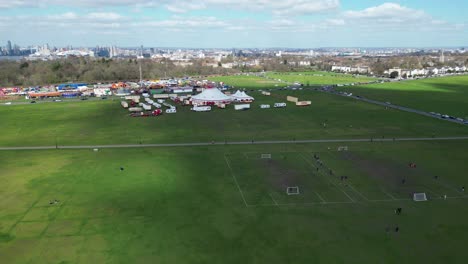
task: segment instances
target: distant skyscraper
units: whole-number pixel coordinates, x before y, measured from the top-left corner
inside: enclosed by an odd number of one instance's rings
[[[111,46],[109,50],[109,57],[112,58],[117,56],[118,55],[117,52],[117,48],[115,46]]]
[[[9,40],[8,39],[7,46],[7,51],[8,55],[11,55],[13,53],[11,41]]]
[[[445,61],[444,51],[442,49],[440,52],[440,56],[439,61],[440,63],[444,63]]]

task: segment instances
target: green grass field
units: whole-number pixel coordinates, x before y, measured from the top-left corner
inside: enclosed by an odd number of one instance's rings
[[[377,79],[363,76],[355,76],[344,74],[325,72],[295,72],[285,73],[267,72],[264,77],[261,77],[253,75],[220,76],[210,78],[211,81],[223,82],[238,89],[268,89],[284,87],[295,82],[299,82],[305,85],[308,84],[311,86],[317,85],[340,84],[345,84],[352,83],[373,81]]]
[[[3,263],[239,263],[416,263],[462,263],[468,254],[464,248],[468,226],[465,220],[468,213],[465,196],[458,189],[466,180],[461,172],[468,168],[464,158],[467,142],[409,143],[369,143],[349,144],[347,155],[358,157],[355,161],[345,158],[343,153],[336,151],[339,144],[248,146],[137,149],[89,150],[12,151],[0,152],[2,164],[0,199],[0,254]],[[408,178],[408,187],[396,185],[381,176],[379,168],[367,167],[365,163],[392,169],[384,176]],[[409,200],[411,191],[426,191],[431,201],[417,203]],[[290,184],[300,186],[301,196],[287,196],[283,187]],[[259,159],[261,153],[272,153],[272,161]],[[319,172],[313,154],[319,155],[325,167],[319,166]],[[414,172],[405,165],[409,160],[418,164]],[[338,178],[343,175],[349,176],[346,187]],[[403,214],[398,216],[393,212],[396,207],[403,207]],[[436,195],[443,193],[449,196],[446,201]],[[332,177],[328,172],[329,168],[335,172]],[[399,225],[399,234],[392,230]],[[432,176],[439,175],[438,183]],[[60,200],[51,205],[50,200]],[[248,205],[242,200],[241,191]]]
[[[87,101],[0,106],[2,133],[0,133],[0,146],[25,146],[62,145],[158,143],[228,141],[273,140],[340,138],[404,137],[447,136],[468,135],[468,127],[403,112],[388,109],[347,98],[312,91],[276,91],[270,97],[262,95],[258,92],[248,92],[257,99],[249,111],[234,111],[232,105],[225,109],[216,109],[212,112],[202,113],[191,112],[188,107],[180,107],[177,114],[168,114],[154,118],[133,118],[128,116],[128,111],[120,107],[119,101]],[[303,108],[297,107],[290,102],[285,109],[260,109],[259,104],[266,103],[285,102],[286,95],[298,96],[302,100],[312,100],[312,106]],[[328,124],[325,128],[322,123]]]
[[[68,149],[0,151],[0,263],[288,263],[464,263],[468,253],[464,248],[468,233],[468,197],[462,188],[466,183],[468,140],[441,141],[406,141],[339,143],[247,145],[218,145],[163,148]],[[257,98],[249,111],[234,111],[232,106],[204,113],[190,112],[189,108],[179,107],[177,113],[154,118],[131,118],[118,101],[106,100],[0,106],[0,146],[32,146],[157,143],[266,140],[419,137],[468,135],[466,126],[390,109],[345,97],[313,91],[274,91],[271,96],[264,96],[257,92],[247,92]],[[313,101],[311,107],[299,108],[290,103],[283,109],[259,109],[260,104],[286,101],[286,94]],[[413,202],[413,192],[425,192],[430,201]],[[299,195],[287,195],[287,187],[299,187]],[[401,216],[393,212],[398,206],[403,209]],[[262,158],[262,154],[271,154],[271,159]],[[410,162],[416,164],[416,168],[409,167]]]
[[[274,80],[270,80],[253,75],[248,76],[244,75],[237,75],[235,76],[228,76],[210,77],[210,81],[223,82],[227,84],[227,85],[232,86],[236,89],[269,89],[277,87],[284,87],[288,85]]]
[[[362,86],[344,87],[337,88],[338,90],[345,91],[373,99],[400,105],[430,112],[436,112],[463,118],[468,118],[468,107],[466,103],[468,99],[468,75],[420,80],[405,81],[394,83],[375,84]]]
[[[267,77],[272,80],[279,80],[291,83],[297,82],[301,83],[305,85],[309,84],[310,86],[319,85],[341,84],[345,84],[361,82],[375,81],[377,79],[373,78],[364,76],[354,76],[349,74],[345,74],[326,72],[305,72],[275,73],[270,73],[272,72],[266,74]]]

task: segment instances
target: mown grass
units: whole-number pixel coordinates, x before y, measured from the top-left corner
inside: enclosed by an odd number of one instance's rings
[[[294,170],[299,160],[288,160],[296,153],[321,155],[326,163],[337,171],[336,176],[328,176],[330,181],[339,182],[340,168],[347,169],[335,150],[340,144],[309,144],[297,145],[191,147],[185,148],[105,149],[95,152],[88,150],[0,151],[2,165],[0,200],[0,254],[3,263],[201,263],[253,263],[312,263],[413,263],[417,262],[462,263],[468,256],[464,247],[468,226],[465,220],[468,214],[465,199],[437,199],[422,203],[406,201],[370,202],[348,187],[330,184],[310,186],[327,200],[333,188],[343,201],[349,200],[341,191],[347,192],[356,202],[348,204],[318,204],[300,205],[308,201],[295,200],[294,205],[274,206],[273,201],[263,200],[271,206],[245,206],[224,156],[241,157],[246,153],[290,153],[286,162]],[[421,173],[428,172],[427,182],[432,181],[432,175],[437,174],[446,184],[458,189],[465,181],[462,171],[468,169],[465,158],[466,141],[455,142],[407,143],[348,143],[349,151],[373,162],[391,157],[386,165],[411,161],[416,162]],[[266,186],[261,177],[254,181],[244,177],[242,167],[233,168],[242,189],[250,194],[264,191]],[[376,188],[373,176],[350,174],[349,182],[358,190],[372,198],[366,190]],[[393,212],[396,207],[403,207],[403,215],[397,216]],[[255,163],[237,163],[243,166],[255,170]],[[282,202],[291,202],[293,198],[282,197]],[[49,201],[56,199],[61,202],[50,206]],[[394,233],[395,226],[400,226],[400,232]],[[318,176],[310,172],[311,181]],[[321,176],[324,183],[328,180]]]
[[[218,82],[223,82],[228,85],[234,87],[234,89],[269,89],[279,87],[284,87],[288,85],[274,80],[270,80],[251,74],[253,75],[241,75],[227,76],[211,77],[210,80]]]
[[[363,76],[354,76],[350,74],[345,74],[326,72],[297,72],[283,73],[277,72],[279,73],[267,73],[266,76],[269,79],[278,81],[279,80],[286,82],[293,83],[298,82],[304,85],[309,85],[311,86],[318,85],[345,84],[363,82],[373,81],[377,80],[374,78]]]
[[[468,232],[466,194],[460,190],[466,183],[466,140],[457,141],[289,144],[155,148],[101,149],[96,152],[90,149],[70,150],[65,149],[0,151],[1,172],[0,205],[0,263],[425,263],[463,263],[468,254],[464,248]],[[252,140],[394,137],[420,137],[466,135],[467,127],[369,104],[348,98],[312,91],[275,91],[270,97],[250,92],[257,99],[251,110],[238,112],[231,108],[204,113],[194,113],[182,107],[176,115],[167,114],[157,118],[131,118],[117,101],[101,101],[29,104],[0,107],[0,146],[109,144]],[[259,104],[285,101],[286,94],[313,101],[311,107],[299,108],[289,103],[286,109],[260,109]],[[283,174],[296,175],[303,195],[289,198],[279,186]],[[411,192],[426,191],[431,201],[417,203],[410,200]],[[276,168],[254,159],[262,153],[272,153]],[[350,158],[336,149],[343,145],[348,145]],[[326,166],[319,166],[312,157],[317,154]],[[403,207],[402,216],[393,214],[396,207]],[[339,180],[342,175],[350,177],[346,185]],[[407,165],[413,161],[418,167],[412,170]],[[407,178],[407,186],[400,185],[403,177]]]
[[[436,112],[463,118],[468,118],[468,107],[466,103],[468,99],[468,75],[459,76],[436,78],[406,81],[359,86],[345,87],[339,87],[338,90],[346,91],[369,98],[413,108],[430,112]]]
[[[351,99],[318,92],[304,91],[274,91],[271,96],[265,96],[257,92],[247,92],[257,99],[249,111],[235,111],[231,105],[226,109],[215,109],[211,112],[201,113],[191,112],[188,107],[179,107],[177,114],[167,114],[153,118],[133,118],[128,115],[128,111],[120,107],[119,101],[101,101],[49,103],[4,106],[0,107],[2,133],[0,133],[0,146],[41,146],[68,145],[157,143],[229,141],[275,140],[338,138],[415,137],[467,135],[468,128],[462,125],[449,123],[444,121],[384,108]],[[311,107],[298,107],[291,103],[284,109],[260,109],[259,105],[266,103],[285,102],[286,95],[296,96],[303,100],[312,100]]]

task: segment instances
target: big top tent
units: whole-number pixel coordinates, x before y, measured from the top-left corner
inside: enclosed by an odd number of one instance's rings
[[[207,88],[202,92],[198,95],[192,96],[192,104],[202,105],[224,103],[224,104],[232,102],[232,98],[230,96],[226,95],[216,88]]]

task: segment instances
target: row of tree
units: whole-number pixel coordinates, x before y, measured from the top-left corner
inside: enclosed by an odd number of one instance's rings
[[[110,81],[139,80],[140,76],[139,67],[141,66],[143,79],[154,79],[168,77],[176,77],[217,74],[227,74],[239,71],[220,67],[215,68],[213,67],[204,66],[203,61],[195,61],[193,65],[184,67],[174,65],[170,60],[165,60],[159,61],[127,59],[126,60],[98,59],[90,59],[73,57],[54,61],[0,61],[0,86],[35,86],[79,81],[84,82],[97,82]]]
[[[96,82],[130,80],[140,80],[139,68],[141,64],[143,79],[152,79],[174,77],[221,74],[228,74],[242,72],[276,71],[281,72],[312,70],[330,71],[332,65],[363,65],[370,66],[372,72],[377,75],[383,75],[384,71],[397,67],[411,69],[431,67],[468,65],[468,55],[462,54],[452,55],[445,63],[439,62],[434,53],[434,56],[426,55],[409,55],[379,58],[371,57],[351,58],[321,57],[309,59],[311,65],[307,67],[299,67],[294,63],[290,63],[298,60],[298,57],[270,57],[244,58],[245,62],[257,59],[259,64],[252,66],[244,66],[243,60],[238,58],[236,62],[242,66],[235,66],[231,69],[219,67],[205,66],[210,62],[202,60],[194,60],[192,65],[181,67],[168,60],[164,59],[157,61],[149,60],[121,59],[115,60],[102,58],[96,59],[72,57],[54,61],[0,61],[0,86],[32,86],[81,81],[86,82]],[[218,63],[218,66],[228,63],[234,62],[234,58],[229,57]]]

